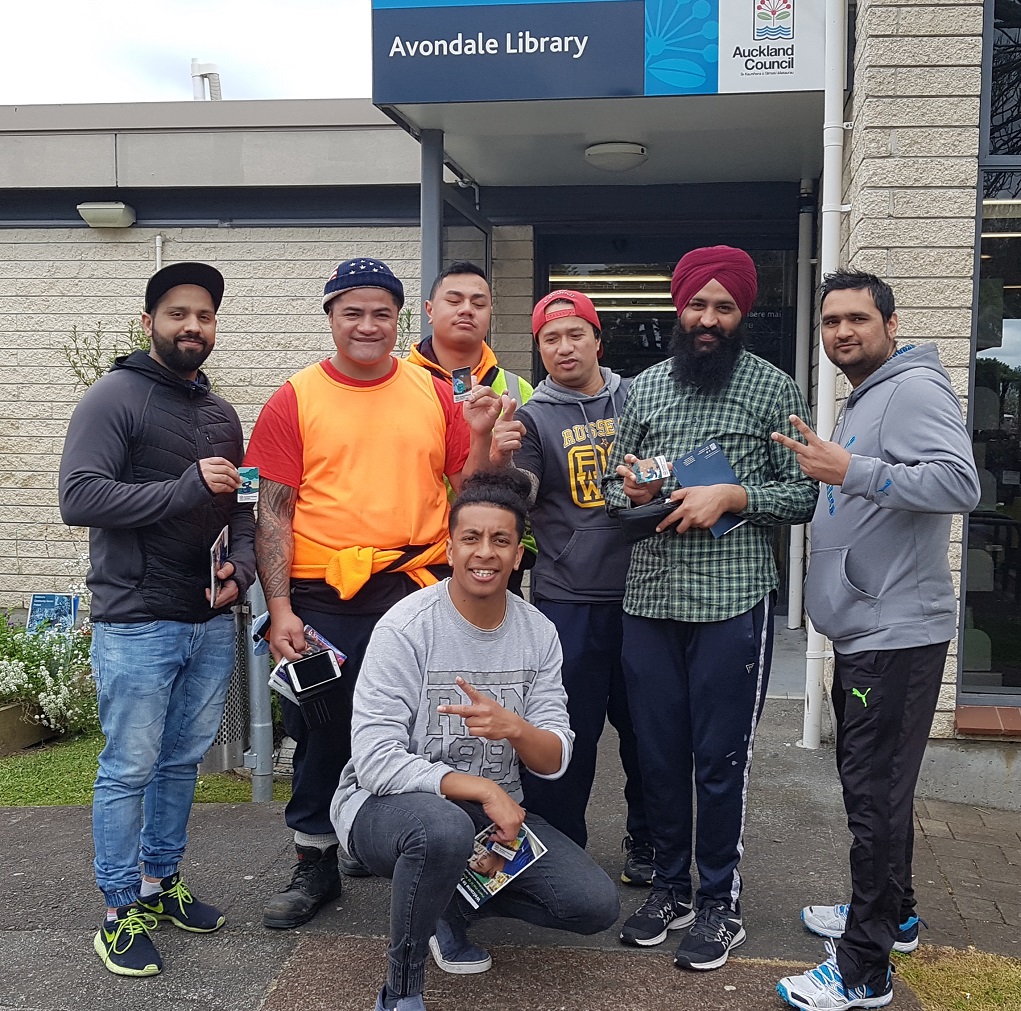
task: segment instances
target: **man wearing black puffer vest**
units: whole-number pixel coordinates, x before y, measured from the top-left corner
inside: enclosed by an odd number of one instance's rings
[[[218,270],[203,263],[176,263],[157,272],[147,284],[142,322],[152,348],[125,356],[85,394],[71,417],[60,467],[60,512],[66,524],[90,527],[91,656],[105,741],[94,791],[93,822],[96,879],[108,909],[93,946],[107,969],[119,975],[144,976],[160,973],[163,964],[150,935],[162,919],[194,934],[216,931],[225,921],[220,911],[194,897],[179,874],[198,766],[218,731],[235,656],[235,631],[231,605],[241,600],[255,577],[253,508],[236,500],[244,438],[236,411],[215,393],[199,367],[212,351],[224,282]],[[224,527],[230,531],[227,559],[218,567],[216,597],[211,599],[211,547]]]

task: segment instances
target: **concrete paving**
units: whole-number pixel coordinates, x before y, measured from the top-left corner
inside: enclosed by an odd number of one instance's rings
[[[155,937],[166,964],[162,976],[139,980],[115,977],[103,968],[91,947],[102,904],[91,877],[90,811],[71,807],[0,808],[0,1011],[116,1011],[141,1008],[151,1011],[354,1011],[370,1008],[383,975],[389,882],[379,879],[345,879],[345,894],[300,931],[274,932],[261,927],[262,902],[287,881],[293,852],[279,804],[195,805],[184,873],[196,893],[223,906],[228,926],[213,936],[193,936],[163,924]],[[655,1011],[669,1007],[781,1011],[773,986],[780,975],[824,958],[822,941],[803,930],[797,915],[802,904],[840,902],[848,892],[847,853],[849,841],[831,749],[808,752],[795,746],[801,732],[801,702],[772,697],[760,725],[750,785],[742,902],[748,941],[721,971],[701,974],[680,972],[672,966],[672,944],[640,951],[620,947],[617,929],[586,939],[507,921],[485,921],[473,935],[494,950],[494,970],[477,977],[449,977],[430,966],[426,995],[430,1011],[459,1011],[482,1004],[536,1011],[577,1008],[593,1011]],[[1021,818],[1012,814],[932,801],[917,804],[915,876],[921,915],[929,922],[923,941],[1021,956]],[[620,873],[624,811],[615,743],[609,728],[601,752],[597,787],[589,810],[592,853],[613,877]],[[646,893],[621,885],[622,922]],[[916,999],[898,982],[898,1008],[919,1008]]]

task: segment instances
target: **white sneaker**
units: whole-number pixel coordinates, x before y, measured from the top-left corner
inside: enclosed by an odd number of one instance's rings
[[[849,908],[849,904],[839,904],[832,906],[806,906],[801,911],[801,919],[807,929],[820,936],[836,939],[841,937],[845,929]],[[893,947],[894,951],[907,954],[917,949],[919,942],[919,926],[927,926],[924,921],[913,915],[906,922],[899,925],[897,934]]]
[[[827,941],[826,946],[829,957],[825,962],[801,975],[786,977],[779,981],[776,988],[779,995],[791,1006],[809,1011],[846,1011],[853,1008],[880,1008],[889,1004],[893,997],[892,979],[888,970],[884,988],[880,992],[869,986],[845,987],[836,960],[836,951],[831,941]]]

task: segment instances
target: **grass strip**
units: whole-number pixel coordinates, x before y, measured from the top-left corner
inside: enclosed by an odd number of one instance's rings
[[[0,758],[0,806],[91,805],[93,788],[98,766],[98,756],[104,744],[104,736],[97,734],[35,747],[15,755]],[[228,772],[220,774],[200,775],[195,792],[195,802],[224,803],[240,803],[251,801],[251,783],[247,778]],[[290,796],[290,781],[275,781],[273,789],[274,800],[287,801]]]
[[[893,955],[898,977],[915,992],[926,1011],[1018,1011],[1021,1007],[1021,960],[982,952],[972,947],[964,950],[922,944],[912,955]]]

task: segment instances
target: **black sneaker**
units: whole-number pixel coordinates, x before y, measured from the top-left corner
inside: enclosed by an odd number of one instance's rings
[[[147,898],[138,897],[138,907],[151,914],[158,920],[168,920],[181,929],[193,932],[212,932],[220,928],[225,922],[224,914],[211,905],[196,900],[181,878],[179,872],[162,879],[162,891]]]
[[[694,970],[710,970],[719,968],[726,963],[730,951],[744,942],[746,937],[740,914],[732,912],[728,904],[724,902],[715,902],[706,905],[699,909],[693,925],[675,953],[675,965]]]
[[[368,877],[373,876],[371,871],[363,864],[360,861],[341,850],[338,855],[338,864],[340,872],[344,875],[350,877]]]
[[[678,929],[688,926],[694,921],[695,915],[691,904],[678,899],[669,888],[654,887],[645,902],[625,923],[620,934],[621,941],[628,945],[649,946],[657,945],[665,940],[669,930]]]
[[[148,976],[158,974],[162,969],[162,960],[151,939],[151,932],[157,928],[157,920],[151,913],[144,911],[136,904],[118,908],[116,920],[105,920],[94,938],[94,948],[108,970],[115,974],[127,976]]]
[[[271,897],[264,908],[263,922],[266,927],[276,929],[288,929],[300,926],[311,919],[323,904],[340,896],[342,888],[337,859],[338,846],[335,844],[324,850],[296,845],[298,861],[292,869],[292,879],[283,891]]]
[[[622,850],[627,853],[623,869],[620,876],[621,882],[628,885],[648,887],[652,885],[653,873],[654,849],[651,843],[633,840],[631,836],[627,834],[622,841]]]

